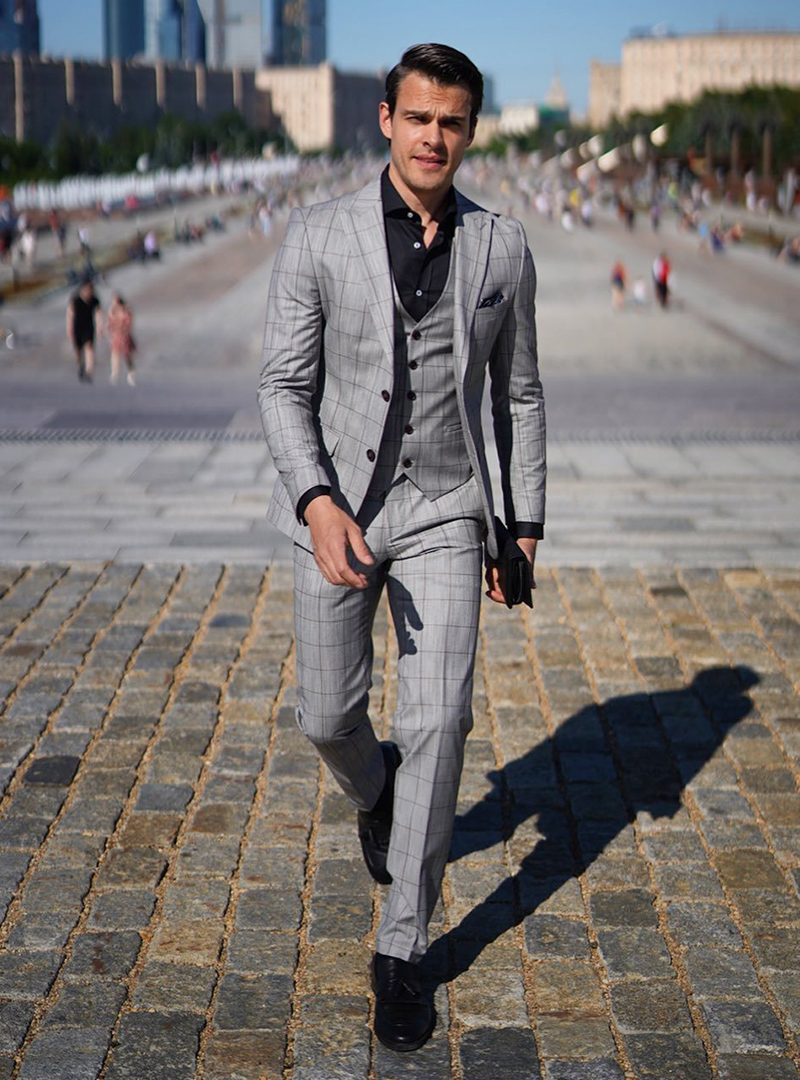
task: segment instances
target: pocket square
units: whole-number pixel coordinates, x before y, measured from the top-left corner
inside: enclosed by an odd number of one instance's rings
[[[494,293],[494,294],[483,299],[479,303],[478,308],[482,309],[496,306],[505,302],[505,295],[499,290]]]

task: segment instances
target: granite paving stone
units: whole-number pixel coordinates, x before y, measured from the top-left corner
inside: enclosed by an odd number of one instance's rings
[[[70,1080],[95,1080],[103,1064],[108,1047],[108,1031],[104,1028],[77,1027],[72,1029],[52,1029],[39,1032],[27,1049],[18,1076],[27,1080],[51,1080],[66,1073],[64,1067],[67,1062]]]
[[[703,1014],[717,1050],[722,1054],[757,1053],[781,1054],[785,1049],[785,1040],[777,1017],[766,1002],[739,1002],[709,1001],[702,1004]]]
[[[157,1076],[166,1080],[189,1080],[194,1076],[202,1017],[192,1015],[131,1012],[124,1016],[115,1037],[112,1060],[106,1075],[112,1080],[138,1080],[143,1076]]]
[[[320,788],[317,758],[296,726],[291,641],[291,571],[285,566],[190,565],[125,570],[112,563],[71,584],[71,570],[47,603],[2,646],[3,608],[35,573],[26,572],[4,597],[0,563],[0,689],[21,687],[4,722],[10,793],[0,805],[0,898],[8,906],[0,942],[0,1076],[27,1076],[57,1078],[66,1054],[75,1060],[68,1076],[123,1078],[419,1078],[541,1075],[554,1080],[693,1080],[712,1076],[701,1036],[714,1041],[714,1080],[780,1080],[798,1074],[786,1034],[800,1030],[800,907],[796,769],[800,754],[794,632],[776,608],[774,586],[697,570],[680,582],[673,571],[541,569],[533,614],[486,609],[476,671],[475,728],[469,737],[444,899],[435,909],[424,978],[437,1003],[438,1029],[417,1054],[395,1055],[376,1043],[369,1029],[371,935],[385,894],[368,877],[358,848],[354,810],[326,775]],[[376,619],[373,715],[385,738],[395,697],[396,648],[384,603]],[[36,585],[41,592],[64,571],[53,568]],[[750,663],[757,682],[733,667]]]

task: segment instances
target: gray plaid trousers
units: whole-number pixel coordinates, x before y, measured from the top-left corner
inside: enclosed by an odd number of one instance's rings
[[[483,523],[482,503],[475,477],[432,503],[408,480],[393,487],[383,500],[368,498],[357,517],[376,562],[365,591],[328,584],[308,550],[295,544],[295,627],[297,646],[298,722],[357,809],[370,809],[376,801],[384,783],[384,766],[379,744],[367,714],[373,659],[371,630],[378,601],[385,585],[398,640],[398,697],[393,731],[403,759],[396,778],[393,826],[387,867],[392,877],[376,938],[376,951],[404,959],[418,960],[427,948],[427,926],[438,897],[451,840],[465,740],[472,725],[471,698],[480,604]]]

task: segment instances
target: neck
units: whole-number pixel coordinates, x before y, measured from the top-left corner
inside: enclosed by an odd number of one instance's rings
[[[419,191],[408,186],[400,176],[395,168],[394,163],[390,161],[388,175],[393,185],[410,209],[419,214],[423,225],[427,226],[432,220],[439,220],[438,216],[446,201],[450,186],[440,189]]]

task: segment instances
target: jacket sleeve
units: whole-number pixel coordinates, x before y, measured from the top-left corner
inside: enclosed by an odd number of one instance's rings
[[[536,274],[521,225],[516,222],[521,246],[519,276],[513,301],[501,327],[490,360],[491,391],[495,438],[499,456],[506,522],[512,534],[516,521],[544,523],[546,468],[546,434],[543,389],[539,378],[535,316]]]
[[[296,207],[290,215],[285,236],[276,257],[269,289],[261,375],[258,390],[259,407],[269,451],[294,507],[306,490],[319,485],[330,485],[330,479],[322,466],[318,423],[316,418],[315,397],[321,378],[324,314],[310,247],[304,211]]]

